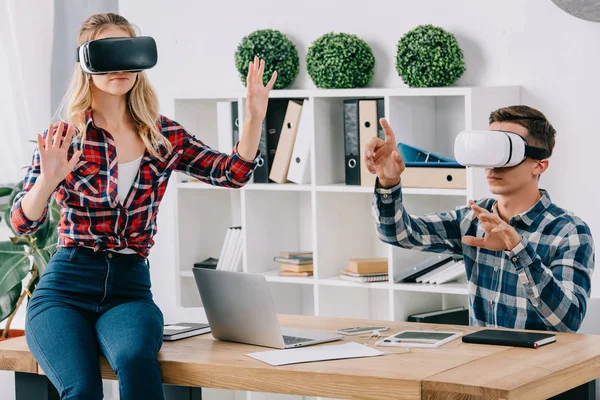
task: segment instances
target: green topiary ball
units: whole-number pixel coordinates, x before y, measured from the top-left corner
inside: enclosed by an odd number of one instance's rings
[[[397,47],[396,68],[399,75],[409,87],[442,87],[451,85],[457,81],[465,71],[465,66],[463,53],[454,35],[441,28],[430,25],[421,25],[405,34],[399,41]]]
[[[273,89],[281,89],[286,87],[292,83],[298,74],[299,70],[299,57],[295,45],[280,31],[269,29],[255,31],[242,39],[238,46],[235,56],[236,69],[238,70],[242,82],[246,87],[246,80],[249,63],[254,60],[255,56],[265,60],[265,70],[263,76],[263,84],[267,84],[271,77],[274,71],[277,71],[277,79]]]
[[[374,74],[375,59],[369,45],[355,35],[343,33],[335,33],[331,32],[324,35],[313,42],[309,48],[306,59],[307,71],[315,85],[320,88],[358,88],[366,86],[370,81]]]

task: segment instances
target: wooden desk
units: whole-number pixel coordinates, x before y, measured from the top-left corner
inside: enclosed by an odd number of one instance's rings
[[[410,353],[360,359],[342,360],[274,367],[246,356],[247,353],[266,350],[261,347],[218,341],[208,334],[174,342],[165,342],[159,355],[164,383],[181,386],[203,387],[339,398],[368,399],[437,399],[460,398],[545,399],[600,377],[600,336],[559,333],[555,343],[536,350],[530,349],[469,344],[456,340],[436,349],[411,349]],[[447,325],[432,325],[397,322],[297,316],[279,316],[282,326],[333,332],[336,328],[358,325],[383,324],[392,327],[389,334],[403,329],[434,328],[452,329]],[[0,342],[0,369],[33,374],[43,374],[28,349],[24,337]],[[103,379],[117,379],[106,360],[101,361]],[[387,351],[398,351],[398,348],[383,348]],[[354,336],[349,336],[347,340],[360,340]],[[476,328],[455,327],[462,330]]]

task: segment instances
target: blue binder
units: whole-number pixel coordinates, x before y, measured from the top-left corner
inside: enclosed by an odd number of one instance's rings
[[[406,167],[428,167],[451,168],[465,168],[453,159],[422,149],[399,142],[398,145],[399,152],[403,159]]]

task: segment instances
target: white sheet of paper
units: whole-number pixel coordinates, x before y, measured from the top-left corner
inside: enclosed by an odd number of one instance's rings
[[[300,348],[250,353],[246,355],[274,366],[278,366],[290,364],[328,360],[367,357],[379,356],[386,353],[355,342],[350,342],[340,345],[318,346],[311,346]]]

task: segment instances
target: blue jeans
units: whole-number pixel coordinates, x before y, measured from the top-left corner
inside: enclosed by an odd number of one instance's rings
[[[28,346],[41,368],[60,393],[61,399],[103,399],[99,356],[104,354],[118,377],[121,399],[164,399],[160,367],[157,356],[162,345],[163,325],[163,314],[152,299],[149,267],[145,259],[137,255],[129,255],[107,252],[95,252],[90,249],[73,247],[69,248],[59,248],[52,258],[29,302],[25,330]]]

